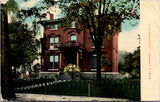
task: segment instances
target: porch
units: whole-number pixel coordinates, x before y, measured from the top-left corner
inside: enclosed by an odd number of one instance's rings
[[[61,43],[58,45],[58,47],[60,51],[59,58],[60,56],[59,60],[60,58],[59,65],[59,69],[62,69],[66,66],[71,63],[71,64],[75,64],[76,66],[83,67],[81,66],[82,62],[83,61],[81,61],[83,57],[83,53],[85,52],[85,48],[80,43],[72,41],[72,43],[70,40],[69,42]]]

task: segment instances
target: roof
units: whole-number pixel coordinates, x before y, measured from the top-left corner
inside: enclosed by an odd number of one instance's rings
[[[65,19],[63,18],[58,18],[60,19],[49,20],[45,20],[37,22],[39,23],[44,26],[44,25],[49,24],[53,23],[51,24],[57,24],[63,21]]]

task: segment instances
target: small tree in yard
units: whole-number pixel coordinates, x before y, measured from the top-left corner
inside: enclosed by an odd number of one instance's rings
[[[121,23],[125,20],[135,19],[139,19],[139,0],[61,0],[61,2],[59,3],[64,15],[65,15],[65,22],[64,24],[65,28],[69,28],[72,22],[72,21],[76,21],[76,29],[77,31],[84,30],[88,30],[93,42],[94,42],[96,54],[97,54],[97,81],[100,82],[101,80],[101,50],[102,40],[107,37],[112,37],[112,35],[121,31]]]
[[[68,64],[64,69],[64,73],[71,75],[72,79],[74,79],[74,77],[78,75],[78,77],[81,73],[81,71],[79,67],[73,64]]]

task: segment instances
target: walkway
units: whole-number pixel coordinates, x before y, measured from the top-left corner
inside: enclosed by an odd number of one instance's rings
[[[51,102],[56,101],[56,102],[59,101],[67,102],[70,101],[88,101],[92,102],[103,101],[129,101],[128,99],[124,99],[110,98],[105,98],[93,97],[77,96],[72,96],[56,95],[51,95],[35,94],[30,94],[22,93],[18,93],[16,94],[17,98],[16,100],[10,102],[21,102],[26,101],[24,102],[29,101],[29,102],[32,101],[30,102],[44,101],[42,102],[47,101],[53,101]],[[4,100],[1,102],[5,102]]]

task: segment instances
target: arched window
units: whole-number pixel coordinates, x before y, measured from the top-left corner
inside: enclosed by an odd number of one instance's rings
[[[71,41],[76,41],[77,38],[76,35],[71,35]]]

